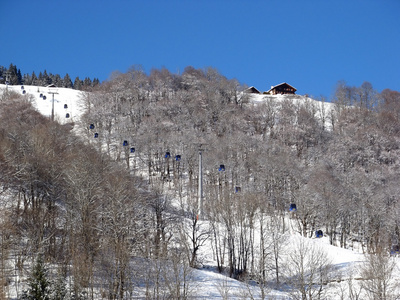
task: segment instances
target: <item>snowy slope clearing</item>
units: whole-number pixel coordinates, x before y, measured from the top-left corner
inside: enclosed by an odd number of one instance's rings
[[[78,121],[83,111],[79,103],[82,92],[81,91],[65,88],[53,88],[34,86],[23,86],[19,85],[15,86],[7,86],[3,84],[0,84],[0,96],[8,87],[8,91],[26,95],[36,109],[45,116],[51,116],[53,97],[54,94],[54,119],[63,124],[69,122]],[[67,118],[67,113],[70,116]]]

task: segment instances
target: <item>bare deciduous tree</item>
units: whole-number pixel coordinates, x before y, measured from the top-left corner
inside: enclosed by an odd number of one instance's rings
[[[360,275],[363,280],[361,284],[363,289],[367,295],[368,299],[375,300],[390,300],[397,299],[399,295],[395,294],[395,290],[397,283],[393,276],[393,274],[397,266],[394,258],[384,254],[385,253],[381,252],[377,254],[370,254],[366,255],[366,262],[361,266],[360,271]]]
[[[290,283],[290,293],[294,299],[308,300],[315,299],[319,299],[323,296],[325,291],[324,287],[329,281],[329,274],[331,270],[331,262],[325,250],[317,244],[312,241],[306,240],[302,238],[297,240],[290,251],[286,262],[285,270],[287,283]]]

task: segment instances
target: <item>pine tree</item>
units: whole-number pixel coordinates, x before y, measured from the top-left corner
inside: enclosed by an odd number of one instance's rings
[[[31,273],[28,279],[28,290],[23,293],[22,299],[37,300],[49,300],[50,288],[50,283],[47,277],[48,277],[47,269],[45,267],[42,257],[39,255],[34,265]]]
[[[90,78],[88,77],[86,77],[83,82],[83,86],[86,87],[90,87],[92,86],[92,82]]]
[[[28,74],[24,74],[23,77],[23,84],[28,85],[32,85],[32,79],[30,75]]]
[[[39,82],[37,77],[34,71],[32,72],[31,81],[31,85],[39,85]]]
[[[12,64],[10,64],[8,71],[10,76],[9,81],[10,84],[13,85],[17,85],[19,84],[18,77],[18,72],[16,66]]]
[[[20,69],[18,69],[17,74],[17,76],[18,84],[22,84],[23,83],[22,76]]]
[[[68,73],[64,76],[63,81],[63,87],[68,88],[72,88],[73,84],[72,85],[72,81]]]
[[[1,66],[0,67],[0,83],[4,84],[5,82],[5,74],[7,71],[5,67]]]
[[[44,78],[42,73],[40,70],[38,77],[37,85],[41,86],[45,85],[43,84]]]
[[[93,87],[94,87],[100,84],[100,82],[98,78],[94,78],[92,83]]]
[[[52,75],[52,83],[56,85],[58,87],[63,87],[63,82],[60,75],[58,74],[54,75]]]
[[[73,86],[74,89],[79,90],[82,88],[83,83],[79,78],[79,77],[78,75],[75,79]]]
[[[45,86],[50,85],[52,82],[51,78],[48,76],[50,75],[48,75],[46,70],[44,70],[43,77],[43,81],[42,85]]]

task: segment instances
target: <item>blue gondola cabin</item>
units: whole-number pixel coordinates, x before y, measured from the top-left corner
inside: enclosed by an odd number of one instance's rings
[[[225,166],[222,164],[221,164],[218,170],[221,171],[225,171]]]
[[[400,246],[398,245],[393,245],[391,249],[390,254],[391,256],[395,256],[399,255],[400,251]]]
[[[323,237],[323,233],[322,230],[317,230],[315,233],[316,238],[322,238]]]

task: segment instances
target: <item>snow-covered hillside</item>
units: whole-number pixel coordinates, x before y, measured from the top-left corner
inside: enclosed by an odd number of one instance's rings
[[[7,90],[24,95],[30,100],[38,111],[45,116],[51,116],[53,97],[54,95],[54,118],[61,123],[78,121],[82,113],[82,109],[80,103],[81,91],[65,88],[57,88],[33,86],[23,86],[19,85],[15,86],[7,86],[3,84],[0,84],[0,95]]]
[[[283,95],[279,94],[275,95],[255,94],[248,94],[249,102],[255,105],[264,103],[268,102],[272,102],[277,105],[278,108],[285,101],[289,101],[295,105],[298,106],[307,102],[314,107],[316,117],[324,121],[324,126],[327,130],[331,129],[331,123],[329,119],[332,111],[335,109],[334,104],[330,102],[325,102],[317,101],[307,96],[299,95]]]
[[[329,102],[325,102],[317,101],[307,96],[292,94],[294,95],[284,95],[280,94],[274,95],[259,94],[253,93],[255,94],[248,94],[250,102],[257,104],[258,103],[262,103],[266,101],[269,101],[282,102],[285,100],[289,100],[294,103],[296,104],[309,100],[319,108],[323,106],[325,107],[326,111],[333,109],[333,104]]]
[[[326,254],[327,260],[331,261],[333,267],[326,286],[327,292],[324,299],[350,299],[346,289],[349,285],[349,279],[356,278],[360,281],[358,268],[366,258],[356,244],[353,249],[345,249],[329,245],[329,238],[325,236],[321,238],[304,238],[292,229],[287,232],[287,241],[281,256],[288,259],[297,246],[302,243],[309,245],[312,249],[318,249]],[[249,298],[260,299],[260,290],[255,282],[246,284],[217,273],[211,245],[207,244],[199,250],[205,268],[193,270],[191,285],[196,295],[196,299],[251,299]],[[30,99],[39,112],[46,116],[51,116],[53,96],[54,94],[54,107],[55,119],[62,123],[69,122],[78,122],[83,112],[80,101],[82,95],[80,91],[64,88],[52,88],[32,86],[8,86],[8,90],[25,95]],[[268,297],[275,299],[292,299],[288,289],[268,290]],[[256,105],[273,98],[278,101],[285,100],[287,96],[274,96],[252,95],[249,100]],[[316,106],[327,111],[333,109],[333,104],[315,102]],[[394,275],[400,280],[399,262],[398,258],[394,258],[397,265]],[[293,221],[288,213],[286,220],[288,228],[293,228]],[[299,96],[289,96],[294,101],[304,101],[305,97]],[[0,95],[6,90],[6,85],[0,85]],[[306,101],[315,101],[309,99]]]

